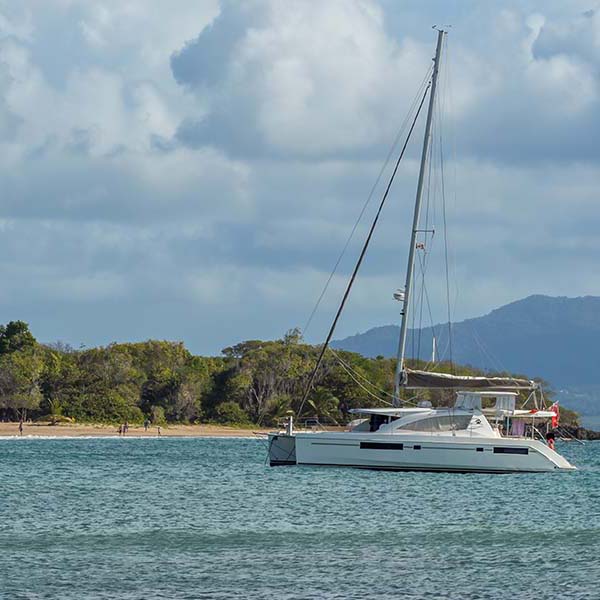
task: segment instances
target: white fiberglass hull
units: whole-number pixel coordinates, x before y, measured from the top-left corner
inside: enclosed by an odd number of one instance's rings
[[[295,435],[295,452],[296,464],[305,465],[338,466],[391,470],[506,473],[513,472],[542,472],[576,470],[567,460],[540,441],[528,439],[494,438],[475,438],[452,436],[413,434],[394,435],[371,433],[342,433],[321,432],[317,433],[299,433]]]

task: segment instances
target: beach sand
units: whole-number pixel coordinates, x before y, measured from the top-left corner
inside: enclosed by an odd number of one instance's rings
[[[118,436],[118,425],[90,424],[68,424],[50,425],[46,423],[24,423],[23,430],[23,437],[30,436],[53,437],[63,437]],[[161,436],[172,437],[252,437],[258,434],[266,434],[273,429],[250,429],[213,425],[177,425],[161,426]],[[130,426],[128,432],[124,437],[156,437],[158,433],[156,426],[151,426],[146,433],[143,426]],[[13,436],[19,436],[19,423],[1,423],[0,425],[0,437]]]

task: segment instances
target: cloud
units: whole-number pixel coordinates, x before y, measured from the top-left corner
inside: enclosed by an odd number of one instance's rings
[[[209,98],[210,114],[182,122],[177,138],[190,146],[208,144],[224,148],[229,154],[250,157],[257,154],[317,157],[351,153],[354,149],[374,146],[389,138],[390,115],[404,114],[429,64],[430,50],[408,38],[399,44],[385,33],[383,12],[374,2],[302,2],[293,0],[284,5],[277,2],[262,2],[249,20],[244,19],[245,14],[230,4],[214,24],[172,57],[173,73],[178,82],[203,97]],[[396,116],[391,122],[395,128],[401,119]]]
[[[314,158],[367,154],[388,141],[390,129],[397,127],[428,65],[432,52],[432,39],[425,45],[402,23],[400,35],[391,35],[385,24],[388,16],[376,2],[293,2],[266,2],[254,3],[249,14],[230,3],[212,25],[172,56],[171,65],[176,80],[203,100],[203,113],[182,120],[176,136],[183,144],[195,147],[208,144],[222,148],[230,155],[250,158],[263,155]],[[555,160],[567,155],[574,161],[597,157],[597,146],[589,140],[581,142],[583,132],[599,127],[598,75],[591,61],[597,56],[596,13],[591,11],[570,21],[550,21],[538,13],[525,13],[514,8],[500,11],[491,18],[495,28],[487,47],[503,48],[501,52],[474,53],[469,37],[482,35],[477,31],[467,31],[465,37],[453,39],[451,50],[452,89],[442,89],[447,96],[445,107],[465,141],[456,148],[466,156],[485,156],[504,161]],[[387,12],[402,12],[389,4]]]
[[[533,55],[539,59],[549,59],[557,55],[563,55],[592,65],[600,59],[600,11],[596,8],[590,8],[574,18],[564,21],[544,22],[532,46]]]
[[[171,3],[108,0],[52,0],[5,4],[0,9],[0,176],[4,185],[0,206],[0,315],[29,320],[38,338],[90,344],[153,337],[185,340],[195,352],[212,352],[243,338],[277,337],[290,327],[304,324],[376,177],[387,150],[431,61],[435,34],[430,24],[453,21],[440,88],[451,248],[453,312],[457,318],[473,316],[529,293],[600,294],[595,266],[600,254],[596,237],[600,216],[598,208],[598,15],[586,2],[508,2],[501,6],[466,2],[451,10],[446,2],[406,5],[385,0],[206,2],[182,0],[175,11]],[[398,306],[390,296],[403,282],[422,127],[401,167],[338,335],[398,320]],[[431,218],[438,232],[432,243],[428,282],[435,316],[443,320],[445,289],[439,180],[430,190]],[[375,207],[370,205],[311,329],[309,340],[319,340],[336,306]],[[379,200],[389,168],[373,197]]]

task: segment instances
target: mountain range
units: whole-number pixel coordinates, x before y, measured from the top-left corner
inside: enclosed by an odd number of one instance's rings
[[[600,397],[600,297],[589,296],[573,298],[533,295],[500,307],[483,316],[469,319],[452,324],[452,360],[457,363],[495,371],[508,371],[546,379],[571,405],[584,403],[586,414],[600,414],[600,399],[595,410],[595,399]],[[333,347],[357,352],[367,356],[396,356],[400,328],[396,324],[374,328],[362,333],[332,343]],[[439,359],[450,359],[448,324],[441,324],[408,332],[407,355],[427,360],[431,359],[434,333]]]

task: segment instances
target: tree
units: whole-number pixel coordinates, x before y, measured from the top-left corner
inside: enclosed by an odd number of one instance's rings
[[[32,348],[36,345],[36,341],[30,331],[27,322],[20,321],[11,321],[5,325],[0,325],[0,356],[17,351]]]
[[[318,356],[319,348],[303,343],[299,329],[291,329],[282,339],[273,341],[249,340],[225,349],[221,357],[193,356],[181,342],[151,341],[77,350],[63,344],[39,345],[23,321],[14,321],[0,327],[0,416],[8,418],[49,415],[53,420],[74,419],[81,421],[142,421],[151,415],[153,422],[195,422],[201,420],[235,423],[275,424],[289,409],[298,414],[304,391]],[[348,410],[362,406],[385,406],[393,392],[395,360],[381,357],[371,359],[352,352],[338,350],[326,353],[300,416],[316,414],[340,423],[348,421]],[[420,390],[419,399],[429,400],[436,406],[454,403],[455,392],[440,390]],[[437,366],[438,371],[469,375],[485,374],[476,369],[443,363]],[[426,365],[421,361],[409,361],[409,367],[421,369]],[[576,417],[563,410],[564,419]],[[408,398],[409,390],[402,390],[402,398]]]
[[[215,412],[216,421],[223,424],[249,424],[248,414],[235,402],[229,400],[228,402],[224,402],[218,405]]]
[[[300,328],[296,327],[287,331],[284,336],[283,341],[285,345],[298,344],[302,341],[303,337]]]
[[[14,416],[18,419],[27,419],[27,411],[32,411],[39,408],[42,398],[40,383],[43,366],[41,358],[34,348],[26,351],[14,352],[0,356],[0,407],[9,415]]]
[[[339,406],[339,400],[328,389],[318,388],[311,396],[308,403],[315,411],[315,416],[325,416],[332,420],[335,424],[339,424],[337,419]]]
[[[155,425],[162,425],[166,423],[165,413],[163,407],[159,406],[152,406],[150,410],[150,414],[151,422]]]

